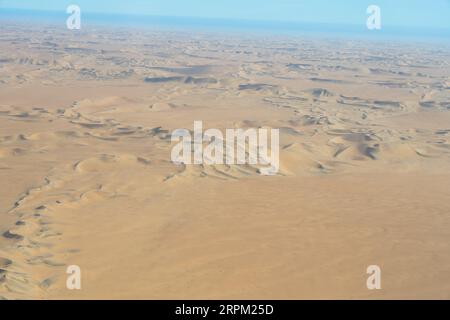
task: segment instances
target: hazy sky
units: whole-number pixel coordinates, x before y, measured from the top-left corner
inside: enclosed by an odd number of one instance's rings
[[[203,17],[208,18],[224,18],[266,20],[337,23],[356,24],[364,24],[367,18],[366,9],[369,5],[374,4],[381,7],[383,25],[390,26],[429,27],[450,29],[450,0],[312,0],[125,0],[74,0],[70,1],[62,0],[0,0],[0,8],[14,8],[52,10],[64,11],[69,4],[78,4],[84,12],[120,13],[172,16]]]

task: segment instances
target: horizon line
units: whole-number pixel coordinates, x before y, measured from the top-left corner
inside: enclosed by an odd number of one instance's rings
[[[365,24],[361,23],[352,23],[313,21],[308,21],[304,20],[300,21],[291,20],[261,19],[217,17],[209,17],[181,15],[158,15],[146,13],[130,13],[108,12],[86,11],[81,10],[81,14],[111,16],[118,16],[125,17],[129,16],[134,17],[171,18],[210,21],[216,21],[229,22],[233,21],[238,22],[245,22],[257,24],[275,24],[279,26],[294,26],[296,25],[327,26],[358,27],[365,28]],[[421,30],[436,31],[443,31],[450,32],[450,24],[446,29],[445,27],[427,26],[409,26],[405,25],[383,24],[384,28]],[[68,15],[65,10],[43,9],[22,8],[10,7],[2,7],[0,3],[0,17],[2,10],[24,12],[56,13],[64,15]]]

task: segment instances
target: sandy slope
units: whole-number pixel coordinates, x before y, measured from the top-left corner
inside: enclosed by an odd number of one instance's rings
[[[0,296],[9,299],[51,298],[450,298],[450,256],[450,202],[450,141],[449,48],[408,44],[376,44],[345,41],[328,42],[293,38],[252,38],[146,32],[108,31],[70,35],[58,28],[47,28],[45,33],[25,26],[9,26],[0,35],[0,178],[2,185],[0,200]],[[170,161],[170,132],[178,127],[192,129],[194,120],[202,120],[207,128],[279,128],[281,133],[280,174],[271,178],[258,175],[256,166],[177,166]],[[370,292],[366,287],[366,266],[374,264],[381,266],[383,290]],[[79,265],[82,270],[82,291],[68,291],[65,286],[67,265]]]

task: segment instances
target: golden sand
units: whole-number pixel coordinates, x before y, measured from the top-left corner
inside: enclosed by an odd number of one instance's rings
[[[0,296],[9,299],[121,299],[267,299],[345,299],[450,298],[450,136],[450,48],[411,44],[374,43],[345,40],[326,41],[297,38],[278,38],[118,30],[76,34],[56,28],[39,29],[25,26],[5,26],[0,35],[0,233]],[[280,128],[280,174],[262,177],[252,165],[176,165],[172,163],[170,133],[177,128],[191,129],[194,120],[201,120],[206,128]],[[366,289],[366,267],[377,264],[382,269],[382,290]],[[67,265],[79,265],[82,271],[82,290],[66,289]]]

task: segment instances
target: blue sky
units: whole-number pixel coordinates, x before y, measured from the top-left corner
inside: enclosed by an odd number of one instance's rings
[[[308,22],[350,24],[364,24],[367,18],[366,9],[368,5],[375,4],[381,7],[383,26],[401,26],[417,28],[425,27],[450,29],[450,0],[296,0],[125,0],[74,0],[70,1],[62,0],[0,0],[0,8],[16,8],[64,11],[69,4],[78,4],[84,12],[118,13],[211,18],[220,18]]]

